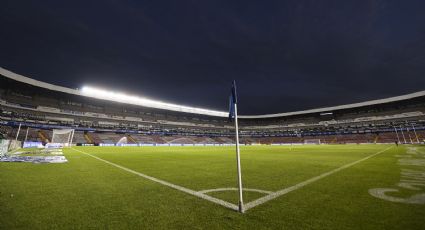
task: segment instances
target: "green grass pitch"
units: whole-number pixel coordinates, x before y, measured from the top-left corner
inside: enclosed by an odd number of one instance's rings
[[[224,188],[224,190],[205,193],[209,196],[234,204],[238,201],[237,191],[225,188],[237,188],[236,165],[234,147],[78,147],[64,150],[68,163],[58,164],[0,163],[0,229],[192,229],[425,229],[425,204],[420,202],[425,194],[425,186],[417,185],[416,190],[399,187],[403,170],[415,170],[424,172],[419,180],[424,180],[425,170],[425,147],[415,146],[375,145],[312,145],[308,146],[242,146],[241,153],[243,187],[272,193],[298,185],[302,185],[282,195],[251,208],[242,214],[223,206],[145,178],[123,169],[124,168],[195,191]],[[399,191],[386,194],[402,199],[423,194],[418,203],[399,202],[378,198],[370,194],[369,190],[376,188],[391,188]],[[249,203],[267,195],[256,191],[244,191],[244,202]],[[417,156],[416,164],[406,165],[400,164],[400,159],[409,159]],[[344,165],[350,166],[333,172]],[[312,177],[318,179],[309,182]],[[99,159],[114,163],[109,164]]]

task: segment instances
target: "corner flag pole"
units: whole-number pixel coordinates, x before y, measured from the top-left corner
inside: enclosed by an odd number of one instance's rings
[[[240,155],[239,136],[238,127],[237,106],[237,100],[236,85],[235,81],[233,81],[231,97],[230,98],[230,106],[229,117],[230,119],[234,118],[235,129],[236,149],[237,168],[238,178],[238,182],[239,202],[239,212],[244,213],[243,200],[243,192],[242,181],[241,170]]]
[[[400,140],[397,130],[397,129],[394,125],[394,127],[396,134],[398,142],[399,143],[401,143]]]
[[[29,131],[29,127],[27,127],[26,133],[24,141],[25,143],[27,140],[27,139]]]
[[[19,134],[21,129],[21,123],[19,123],[18,132],[17,130],[15,141],[19,140],[18,139]]]
[[[404,140],[404,144],[408,144],[407,143],[403,130],[401,125],[400,124],[400,128],[402,135],[402,136]]]
[[[236,149],[237,167],[238,174],[239,196],[239,212],[244,213],[243,200],[243,196],[242,179],[241,172],[240,153],[239,138],[238,129],[238,125],[237,108],[237,104],[235,104],[235,127],[236,145]]]
[[[419,140],[418,136],[416,132],[414,124],[412,122],[412,127],[416,138],[418,145],[420,143]]]

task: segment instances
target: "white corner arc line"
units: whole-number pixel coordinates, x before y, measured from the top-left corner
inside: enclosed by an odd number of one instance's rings
[[[331,175],[342,170],[350,167],[366,160],[384,152],[394,147],[392,146],[389,147],[385,149],[361,159],[347,164],[335,169],[322,174],[318,176],[314,177],[302,182],[290,187],[286,188],[265,196],[253,201],[246,204],[245,205],[245,210],[248,210],[252,208],[277,198],[288,193],[301,188],[307,185],[326,177]]]
[[[204,193],[202,194],[214,192],[229,191],[238,191],[238,188],[217,188],[215,189],[210,189],[198,191],[200,193]],[[248,191],[260,193],[267,194],[271,194],[274,192],[259,189],[243,188],[243,191]]]
[[[238,206],[220,199],[212,197],[207,195],[187,188],[177,185],[173,184],[169,182],[152,177],[125,167],[111,162],[103,159],[82,151],[72,148],[74,150],[78,152],[82,153],[98,160],[113,166],[123,170],[134,174],[144,178],[158,183],[189,194],[209,201],[220,205],[233,210],[238,211]]]

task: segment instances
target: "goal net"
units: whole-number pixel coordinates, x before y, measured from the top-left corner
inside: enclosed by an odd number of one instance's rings
[[[304,144],[317,144],[317,145],[321,144],[321,143],[320,139],[305,139],[304,142]]]
[[[72,141],[74,134],[74,129],[53,129],[52,140],[52,142],[45,146],[51,148],[56,148],[69,147],[72,145]]]

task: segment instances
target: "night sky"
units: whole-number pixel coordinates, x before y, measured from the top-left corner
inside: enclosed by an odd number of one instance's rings
[[[424,90],[425,80],[425,1],[363,1],[359,0],[313,1],[231,1],[227,0],[199,1],[120,1],[116,0],[82,1],[38,1],[2,0],[0,10],[0,66],[20,74],[51,83],[73,88],[78,88],[88,85],[123,91],[169,102],[226,111],[232,79],[238,82],[240,114],[260,114],[292,111],[382,98]]]

